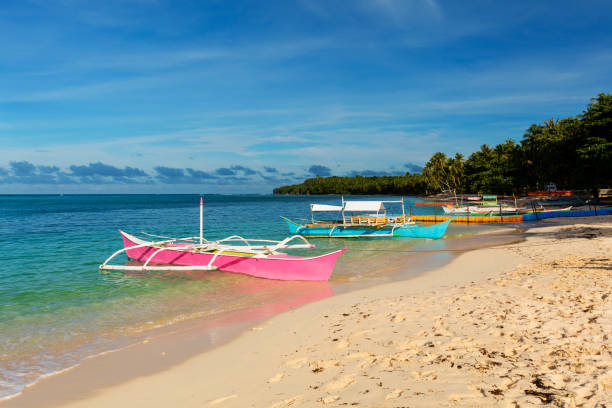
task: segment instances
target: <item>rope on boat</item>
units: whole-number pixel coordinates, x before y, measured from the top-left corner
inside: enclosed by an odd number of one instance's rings
[[[173,237],[163,236],[147,233],[143,231],[141,231],[140,234],[141,234],[153,237],[167,239],[174,239]]]

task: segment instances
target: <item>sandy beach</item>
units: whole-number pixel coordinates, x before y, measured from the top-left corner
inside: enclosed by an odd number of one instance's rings
[[[548,404],[555,406],[609,406],[612,402],[612,354],[609,337],[612,330],[612,217],[544,220],[526,232],[526,242],[467,252],[445,266],[403,282],[396,282],[328,298],[266,320],[229,343],[152,374],[127,379],[109,387],[93,387],[85,393],[70,393],[71,384],[97,376],[117,376],[142,362],[143,354],[104,365],[89,364],[74,375],[57,375],[41,382],[18,397],[3,403],[7,406],[129,407],[244,407],[329,406],[401,407],[450,406],[522,406]],[[171,349],[156,348],[158,353],[172,353]]]

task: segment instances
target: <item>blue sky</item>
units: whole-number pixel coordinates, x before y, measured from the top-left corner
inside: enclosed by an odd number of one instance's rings
[[[581,113],[592,97],[612,89],[612,1],[512,1],[373,0],[223,1],[111,0],[2,0],[0,10],[0,193],[152,192],[221,193],[268,193],[276,186],[299,182],[314,175],[395,174],[418,171],[435,151],[469,154],[485,143],[495,145],[509,138],[518,142],[530,124]]]

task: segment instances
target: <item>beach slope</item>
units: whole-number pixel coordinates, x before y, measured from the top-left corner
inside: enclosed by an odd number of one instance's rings
[[[609,337],[612,330],[612,224],[609,217],[541,223],[527,232],[528,238],[522,243],[464,253],[448,265],[410,280],[392,283],[329,298],[269,319],[229,343],[150,376],[135,378],[112,387],[90,391],[86,396],[67,396],[62,405],[73,407],[175,406],[200,407],[371,406],[381,407],[418,406],[516,406],[547,403],[562,406],[593,406],[612,402],[612,360]],[[28,398],[17,398],[6,405],[29,406]],[[103,369],[106,374],[122,370],[121,365]],[[136,364],[128,358],[123,364]]]

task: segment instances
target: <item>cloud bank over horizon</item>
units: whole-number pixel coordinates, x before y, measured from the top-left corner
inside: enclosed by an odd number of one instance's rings
[[[342,176],[379,176],[404,175],[405,171],[397,170],[381,171],[367,170],[333,174],[330,168],[320,165],[313,165],[298,175],[294,172],[279,173],[277,169],[265,166],[260,170],[238,165],[206,171],[192,168],[182,168],[158,166],[149,171],[134,167],[126,166],[122,168],[100,162],[89,163],[85,165],[71,165],[63,169],[57,166],[36,165],[27,161],[14,161],[9,163],[8,168],[0,167],[0,186],[16,184],[78,188],[80,186],[129,185],[131,189],[139,186],[137,192],[149,192],[161,185],[205,186],[209,188],[208,192],[214,192],[214,188],[220,186],[250,186],[255,182],[275,187],[287,184],[296,184],[313,177]],[[42,193],[56,191],[48,189]]]

